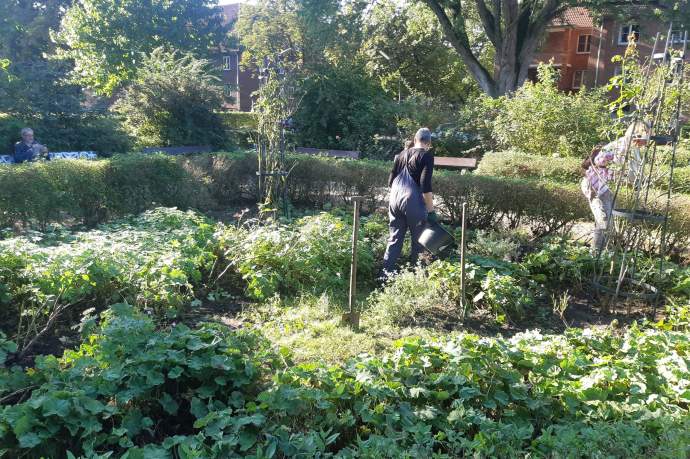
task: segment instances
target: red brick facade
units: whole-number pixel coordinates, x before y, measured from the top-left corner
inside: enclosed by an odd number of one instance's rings
[[[590,87],[606,85],[611,77],[619,70],[616,64],[611,62],[614,56],[623,54],[627,46],[627,37],[631,32],[637,36],[639,53],[642,57],[647,58],[651,55],[655,37],[658,31],[665,39],[658,45],[663,48],[668,30],[669,24],[651,20],[622,24],[610,18],[605,18],[601,21],[595,22],[584,7],[576,7],[568,10],[563,17],[554,21],[547,32],[540,50],[535,57],[529,73],[530,80],[536,78],[536,68],[539,62],[548,62],[553,59],[554,65],[562,72],[559,87],[564,90],[576,90],[581,84]],[[674,47],[680,47],[682,39],[680,30],[674,32],[675,40]]]
[[[259,82],[257,72],[253,69],[241,69],[239,65],[241,58],[241,53],[239,49],[226,49],[222,46],[219,52],[218,65],[220,66],[225,93],[234,99],[234,103],[225,105],[226,110],[252,111],[252,93],[258,89]],[[240,4],[231,4],[222,6],[224,18],[224,22],[227,24],[236,20],[241,13]]]

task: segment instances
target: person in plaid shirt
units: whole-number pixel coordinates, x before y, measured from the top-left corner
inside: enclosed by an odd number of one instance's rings
[[[624,136],[603,146],[595,147],[588,158],[582,165],[585,170],[585,176],[581,182],[581,189],[588,201],[595,220],[595,224],[592,236],[592,251],[597,252],[602,251],[605,241],[605,234],[614,203],[613,194],[609,186],[613,181],[615,174],[609,167],[613,162],[623,163],[628,152],[630,169],[628,173],[630,182],[638,182],[637,172],[640,162],[639,147],[645,145],[649,139],[650,131],[650,126],[641,121],[635,121],[629,127]]]

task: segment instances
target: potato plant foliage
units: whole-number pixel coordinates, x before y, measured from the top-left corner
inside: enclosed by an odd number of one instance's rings
[[[18,402],[0,409],[0,453],[7,457],[84,457],[164,458],[377,457],[571,457],[576,450],[584,457],[686,457],[690,443],[690,371],[690,337],[687,333],[646,326],[618,334],[609,329],[597,331],[573,329],[558,337],[528,331],[510,339],[478,337],[469,333],[431,343],[414,338],[398,342],[394,352],[381,357],[361,356],[335,368],[316,364],[290,365],[289,350],[274,351],[256,332],[232,331],[220,325],[202,325],[195,330],[182,325],[157,330],[152,321],[126,305],[115,305],[105,314],[99,327],[76,349],[66,351],[62,357],[41,357],[33,369],[0,368],[0,397],[12,392],[25,394]]]

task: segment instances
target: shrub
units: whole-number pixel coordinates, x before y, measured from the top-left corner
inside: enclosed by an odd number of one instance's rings
[[[482,230],[478,230],[474,235],[474,239],[467,245],[469,252],[475,255],[493,258],[501,260],[511,260],[516,258],[518,249],[520,246],[520,242],[513,235]]]
[[[59,161],[9,167],[0,165],[0,225],[9,225],[17,221],[48,223],[75,219],[94,223],[159,206],[206,209],[255,203],[257,198],[256,155],[252,153],[221,153],[186,157],[119,155],[111,159],[93,162],[79,161]],[[455,224],[460,222],[463,201],[468,203],[470,228],[516,228],[522,225],[529,226],[536,237],[566,231],[577,221],[592,218],[587,202],[581,194],[578,184],[560,184],[524,179],[514,179],[439,170],[435,175],[434,184],[439,208],[446,219]],[[366,208],[372,210],[383,203],[389,170],[388,163],[367,160],[351,161],[300,155],[288,155],[288,163],[292,169],[288,183],[289,198],[295,204],[323,208],[328,205],[349,205],[349,197],[356,194],[366,197]],[[690,240],[690,197],[679,194],[672,197],[669,248],[679,249]]]
[[[135,80],[127,87],[114,106],[114,110],[123,116],[125,128],[130,135],[138,140],[141,146],[163,146],[208,145],[220,147],[225,144],[224,128],[221,118],[215,111],[221,108],[223,101],[222,90],[217,78],[210,71],[210,62],[197,59],[189,55],[180,56],[175,52],[168,52],[161,48],[157,48],[144,58]]]
[[[89,224],[104,222],[109,218],[138,213],[156,206],[165,206],[186,208],[194,206],[203,207],[209,205],[206,189],[193,182],[191,175],[176,158],[159,155],[145,156],[118,156],[110,160],[88,161],[81,160],[23,164],[11,166],[0,166],[0,225],[10,225],[18,221],[37,222],[44,228],[48,223],[76,219]]]
[[[367,76],[365,71],[356,64],[341,62],[339,66],[328,66],[321,69],[318,74],[313,74],[303,82],[303,98],[294,118],[296,126],[296,141],[300,146],[362,151],[365,155],[369,153],[375,134],[388,134],[394,123],[397,105],[381,92],[378,82]]]
[[[512,96],[505,100],[495,123],[495,134],[503,148],[514,148],[532,154],[551,156],[555,154],[565,156],[584,157],[602,137],[602,131],[609,123],[604,94],[601,90],[588,90],[584,88],[572,95],[561,91],[557,88],[558,72],[550,66],[540,65],[537,83],[527,82]]]
[[[237,145],[241,148],[249,148],[253,145],[255,141],[252,137],[256,137],[257,127],[257,121],[256,114],[251,112],[237,112],[225,111],[219,113],[226,131],[228,139],[233,145]]]
[[[73,234],[53,233],[33,233],[30,238],[21,237],[0,241],[0,323],[8,332],[20,334],[22,348],[52,319],[68,314],[74,317],[87,308],[104,308],[113,303],[123,301],[163,318],[175,316],[194,299],[195,289],[212,269],[218,252],[213,236],[214,227],[197,214],[169,209],[157,209],[127,221],[103,226],[96,230]]]
[[[453,294],[449,277],[447,271],[444,276],[439,276],[437,270],[434,274],[421,267],[417,267],[401,273],[392,278],[382,289],[374,292],[367,301],[371,304],[371,314],[381,318],[384,323],[400,326],[426,326],[440,324],[445,320],[459,315],[459,296]],[[459,271],[457,279],[459,286]]]
[[[525,180],[499,178],[476,175],[461,175],[453,173],[440,173],[435,176],[435,193],[451,220],[458,223],[461,219],[462,203],[467,201],[469,216],[469,225],[476,228],[498,228],[506,224],[510,228],[516,228],[521,225],[528,225],[535,235],[541,236],[566,230],[576,221],[590,217],[590,211],[577,186],[564,186]]]
[[[252,299],[265,300],[276,294],[291,295],[307,292],[319,293],[336,291],[345,292],[349,283],[351,227],[334,217],[324,213],[313,217],[305,217],[290,225],[273,224],[253,226],[247,229],[228,229],[221,237],[221,246],[226,258],[241,276],[246,286],[246,292]],[[363,244],[358,251],[358,272],[362,279],[371,279],[373,275],[373,255],[370,248]]]
[[[575,158],[556,158],[524,153],[514,150],[499,152],[492,152],[485,154],[479,164],[476,173],[480,175],[521,179],[541,179],[552,180],[565,183],[577,183],[583,175],[583,171],[580,165],[582,160]]]

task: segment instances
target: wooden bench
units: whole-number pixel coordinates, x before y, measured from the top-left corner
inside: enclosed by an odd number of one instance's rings
[[[468,170],[476,169],[477,165],[477,158],[457,157],[444,157],[436,156],[434,159],[434,167],[441,167],[457,169],[470,169]]]
[[[209,146],[183,146],[179,147],[148,147],[143,149],[143,153],[147,154],[160,153],[171,155],[179,155],[199,153],[210,153],[213,149]]]
[[[358,151],[335,150],[329,149],[324,149],[301,147],[296,147],[295,152],[299,154],[303,154],[320,156],[324,156],[336,158],[359,159],[360,157],[360,152]]]
[[[97,159],[97,154],[92,151],[80,151],[76,152],[48,152],[48,159],[52,160],[67,159],[71,160],[74,159]]]
[[[97,158],[97,153],[92,151],[81,151],[77,152],[48,152],[48,160],[60,160],[87,159],[91,160]],[[0,155],[0,164],[13,164],[15,159],[10,155]]]

